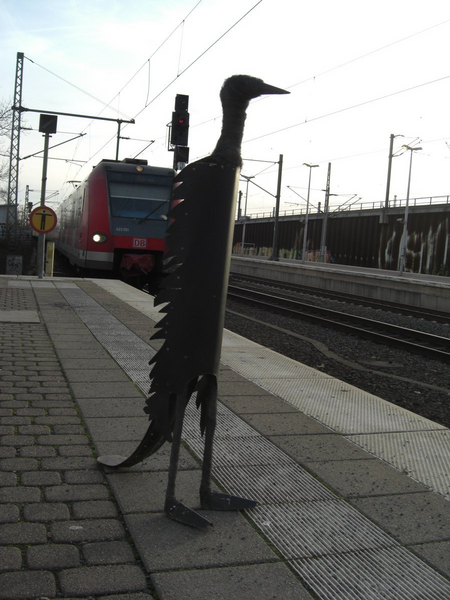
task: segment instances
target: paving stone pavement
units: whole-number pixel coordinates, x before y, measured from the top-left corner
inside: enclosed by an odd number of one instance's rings
[[[97,453],[130,454],[148,425],[143,416],[144,397],[141,373],[136,374],[138,336],[146,345],[155,329],[153,319],[90,280],[14,282],[0,276],[0,600],[43,600],[56,598],[96,600],[228,600],[236,596],[243,600],[369,599],[447,600],[450,587],[450,516],[447,500],[425,487],[227,367],[221,370],[220,398],[223,409],[243,418],[239,428],[254,428],[233,446],[216,434],[217,454],[228,458],[216,467],[228,483],[218,481],[232,493],[263,494],[249,519],[238,513],[214,513],[214,527],[206,534],[170,521],[162,512],[170,448],[167,444],[154,457],[120,473],[100,469],[96,460]],[[133,343],[132,375],[115,360],[103,344],[96,319],[87,323],[82,308],[94,302],[117,323],[113,336],[134,332],[133,341],[121,336],[120,348]],[[178,482],[180,498],[197,510],[200,472],[196,439],[187,430],[189,449],[181,448]],[[250,465],[234,462],[234,451],[241,455],[240,443],[253,447]],[[237,491],[228,476],[230,466],[243,473]],[[265,458],[268,447],[283,459],[273,467]],[[301,529],[294,551],[289,546],[292,529]],[[327,553],[337,540],[343,541],[344,551]],[[422,592],[431,584],[437,586],[427,596]],[[308,472],[293,467],[293,461],[308,468]],[[141,360],[146,379],[148,358]],[[278,528],[278,511],[286,513]],[[226,432],[229,420],[221,423]]]
[[[170,521],[162,512],[170,448],[165,447],[153,457],[150,466],[138,464],[121,477],[103,471],[97,463],[93,435],[99,450],[128,453],[136,443],[121,442],[120,431],[106,424],[105,414],[119,415],[128,439],[139,440],[142,434],[144,398],[142,394],[101,346],[55,286],[45,281],[28,287],[20,285],[9,287],[7,278],[0,278],[0,600],[44,600],[56,598],[98,600],[192,600],[227,599],[235,595],[245,600],[279,598],[287,600],[307,600],[313,598],[296,576],[245,519],[240,514],[214,513],[215,535],[210,537]],[[147,343],[155,327],[150,320],[91,283],[80,281],[77,286],[95,295],[102,305]],[[179,490],[194,507],[198,494],[199,463],[182,447],[179,468]]]
[[[32,598],[110,598],[114,600],[141,600],[154,598],[154,587],[144,569],[104,474],[97,465],[92,444],[46,328],[44,322],[24,322],[16,315],[15,322],[0,322],[0,600],[18,600]],[[32,289],[10,289],[0,286],[0,307],[6,311],[18,311],[29,321],[29,312],[39,310]]]

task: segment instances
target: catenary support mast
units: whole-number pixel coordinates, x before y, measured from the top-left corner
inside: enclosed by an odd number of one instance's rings
[[[15,248],[17,233],[17,221],[18,215],[17,208],[18,186],[19,164],[20,133],[21,123],[21,110],[22,88],[24,57],[24,52],[17,53],[16,72],[12,113],[12,124],[10,154],[10,165],[8,182],[7,203],[7,224],[8,247]]]

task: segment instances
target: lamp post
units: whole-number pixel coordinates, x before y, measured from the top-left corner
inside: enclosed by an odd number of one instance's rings
[[[326,261],[326,244],[327,226],[328,216],[329,200],[330,196],[336,194],[330,194],[331,163],[328,163],[327,182],[325,192],[324,214],[323,217],[321,234],[320,247],[320,262],[325,263]]]
[[[412,165],[413,152],[423,149],[420,147],[413,147],[406,145],[402,145],[403,148],[410,151],[410,162],[408,180],[407,193],[405,209],[403,228],[403,233],[401,241],[400,256],[399,274],[402,275],[404,271],[405,263],[405,258],[407,241],[408,225],[409,200],[410,194],[410,188]]]
[[[248,220],[247,215],[248,189],[250,180],[254,178],[256,176],[246,176],[241,174],[241,178],[243,176],[246,181],[246,190],[244,210],[244,214],[240,219],[243,225],[242,230],[241,251],[241,255],[244,255],[245,238],[245,234],[246,222]]]
[[[304,263],[306,259],[307,242],[308,224],[309,208],[310,194],[311,178],[311,174],[312,168],[320,167],[318,165],[314,165],[306,163],[303,163],[303,166],[309,167],[309,177],[308,186],[307,199],[305,219],[304,234],[303,242],[302,257],[302,262]]]
[[[278,250],[279,228],[279,212],[281,192],[281,183],[283,163],[283,156],[284,155],[280,154],[278,164],[278,174],[276,200],[275,212],[274,225],[274,230],[273,241],[272,254],[269,258],[269,260],[278,261]]]
[[[255,176],[248,176],[241,174],[241,178],[242,176],[246,181],[246,190],[245,199],[244,212],[244,216],[246,216],[247,210],[248,196],[248,192],[249,184],[250,180],[255,178]]]
[[[385,209],[389,209],[389,202],[390,184],[391,180],[392,160],[394,156],[393,151],[394,138],[399,137],[405,137],[401,134],[390,134],[390,144],[388,164],[387,182],[386,189],[385,205]]]
[[[43,157],[42,180],[41,188],[40,205],[44,207],[45,203],[46,188],[49,141],[51,134],[55,134],[57,130],[57,115],[40,114],[39,131],[44,134],[44,150]],[[40,233],[38,236],[37,261],[37,272],[39,280],[43,278],[45,269],[45,233]]]

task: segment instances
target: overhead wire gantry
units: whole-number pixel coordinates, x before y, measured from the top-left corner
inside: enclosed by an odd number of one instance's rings
[[[22,91],[23,75],[24,53],[18,51],[17,55],[16,72],[14,91],[14,100],[12,110],[12,125],[10,155],[10,163],[8,183],[7,202],[7,211],[6,232],[8,249],[11,250],[16,247],[17,229],[18,183],[20,155],[19,154],[20,146],[21,114],[24,112],[33,112],[48,115],[56,115],[114,122],[118,124],[116,151],[116,160],[118,160],[121,125],[124,123],[131,124],[135,123],[134,119],[129,120],[109,118],[104,117],[55,111],[49,111],[27,108],[22,106]]]

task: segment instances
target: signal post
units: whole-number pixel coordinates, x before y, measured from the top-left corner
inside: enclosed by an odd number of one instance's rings
[[[172,114],[172,120],[170,126],[170,140],[169,151],[174,151],[173,170],[181,170],[189,161],[189,149],[188,145],[189,123],[189,114],[188,110],[189,96],[177,93],[175,101],[175,109]]]
[[[52,115],[40,114],[39,132],[44,133],[44,147],[43,164],[40,206],[30,214],[30,224],[34,230],[38,233],[37,266],[38,277],[43,279],[45,262],[45,234],[53,230],[56,225],[57,219],[56,215],[53,210],[45,206],[45,201],[49,140],[51,134],[55,134],[57,129],[57,116]]]

